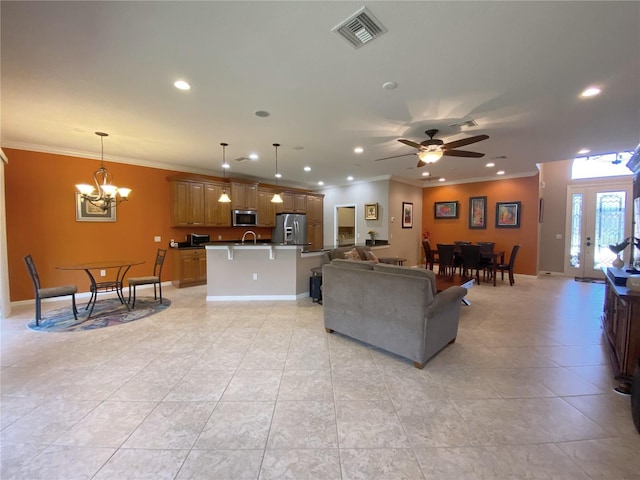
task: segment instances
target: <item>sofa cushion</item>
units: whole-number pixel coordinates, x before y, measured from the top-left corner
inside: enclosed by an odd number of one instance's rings
[[[436,277],[433,271],[427,269],[410,267],[379,263],[374,266],[374,270],[393,274],[413,276],[416,277],[429,279],[431,286],[433,296],[437,295],[436,281]]]
[[[348,268],[352,268],[366,270],[374,270],[374,262],[368,261],[356,261],[344,259],[336,259],[331,261],[331,265]]]
[[[371,251],[365,251],[366,259],[375,263],[380,263],[380,261],[378,257]]]
[[[344,259],[351,260],[360,261],[364,259],[360,255],[358,251],[354,246],[352,249],[344,253]]]

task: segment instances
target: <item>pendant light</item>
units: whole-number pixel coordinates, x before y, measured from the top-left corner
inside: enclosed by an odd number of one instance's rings
[[[219,144],[223,147],[223,161],[222,165],[223,175],[223,190],[221,195],[218,200],[219,203],[230,203],[231,201],[227,193],[226,188],[226,169],[230,167],[226,162],[225,148],[229,145],[226,143]]]
[[[275,148],[275,157],[276,171],[275,175],[276,179],[276,192],[273,196],[271,200],[272,203],[283,203],[283,201],[278,190],[278,180],[281,176],[279,172],[278,171],[278,159],[277,155],[278,147],[281,145],[277,143],[272,144]]]

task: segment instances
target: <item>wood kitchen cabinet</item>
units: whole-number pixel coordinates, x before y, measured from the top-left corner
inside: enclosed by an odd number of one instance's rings
[[[605,301],[602,320],[604,332],[609,344],[611,364],[615,379],[621,381],[623,385],[630,384],[640,355],[640,292],[635,292],[622,285],[617,285],[627,275],[623,270],[606,268]]]
[[[324,195],[307,195],[306,198],[307,222],[307,241],[310,243],[309,250],[315,251],[323,249],[323,201]]]
[[[182,181],[171,181],[171,226],[175,227],[184,226],[200,226],[204,225],[204,185],[202,182]]]
[[[222,183],[204,183],[204,226],[223,227],[227,227],[231,226],[231,208],[230,203],[220,203],[218,200],[223,191],[224,187]],[[227,185],[227,194],[230,188]]]
[[[281,195],[283,202],[276,207],[277,213],[307,213],[307,194],[303,193],[293,192],[287,191],[283,191]]]
[[[184,249],[175,249],[171,250],[172,264],[172,284],[179,288],[207,284],[206,253],[205,248],[186,248]]]
[[[253,183],[231,182],[231,206],[233,210],[258,210],[258,203],[257,184]]]
[[[258,203],[258,226],[265,227],[275,227],[276,204],[272,203],[271,200],[274,194],[273,190],[261,187],[258,187],[257,191]]]

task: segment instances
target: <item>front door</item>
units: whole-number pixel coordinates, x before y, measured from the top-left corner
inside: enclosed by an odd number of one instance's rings
[[[609,249],[609,245],[617,244],[631,235],[632,193],[631,182],[613,184],[569,186],[567,196],[567,215],[565,259],[565,274],[577,277],[604,278],[602,267],[610,266],[617,255]],[[628,264],[629,248],[624,250],[623,260]]]

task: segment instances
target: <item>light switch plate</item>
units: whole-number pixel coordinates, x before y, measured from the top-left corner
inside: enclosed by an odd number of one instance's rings
[[[161,242],[161,236],[154,236],[154,242],[158,243]]]

